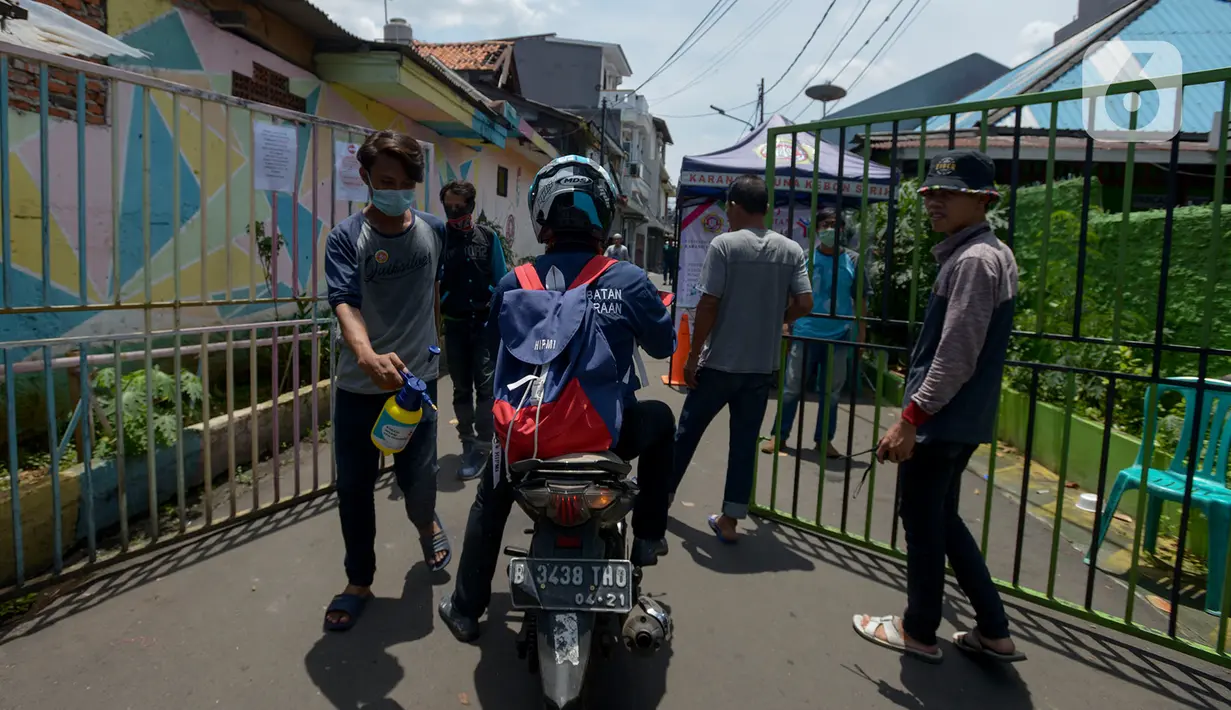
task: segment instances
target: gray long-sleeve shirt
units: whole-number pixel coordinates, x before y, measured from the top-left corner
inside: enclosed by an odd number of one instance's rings
[[[914,350],[907,378],[905,404],[914,403],[932,417],[919,428],[919,441],[935,440],[962,443],[984,443],[991,440],[993,423],[1014,314],[1014,302],[1018,289],[1018,268],[1012,252],[984,222],[950,236],[932,249],[940,267]]]

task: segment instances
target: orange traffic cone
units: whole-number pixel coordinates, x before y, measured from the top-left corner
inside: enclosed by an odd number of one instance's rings
[[[677,347],[671,358],[671,370],[670,375],[664,375],[661,379],[664,384],[677,387],[685,387],[684,369],[690,350],[690,331],[688,313],[682,313],[677,340]]]

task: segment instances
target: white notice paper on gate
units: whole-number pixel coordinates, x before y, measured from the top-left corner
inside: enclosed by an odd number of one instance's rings
[[[361,177],[359,171],[360,166],[357,158],[358,144],[340,141],[335,143],[334,155],[335,159],[335,201],[367,203],[368,198],[368,189]]]
[[[293,193],[297,175],[297,133],[294,127],[256,121],[253,125],[253,177],[255,189],[289,193]]]

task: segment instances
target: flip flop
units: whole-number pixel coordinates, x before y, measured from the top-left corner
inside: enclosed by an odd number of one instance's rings
[[[723,543],[729,545],[733,545],[738,543],[738,538],[733,539],[726,537],[717,522],[720,516],[716,514],[708,516],[708,522],[709,526],[719,540]]]
[[[348,594],[344,593],[334,597],[325,612],[324,627],[326,631],[344,632],[350,630],[356,623],[373,597],[371,594],[364,595]],[[340,612],[346,615],[345,621],[329,621],[329,615]]]
[[[932,653],[908,646],[898,629],[898,618],[894,616],[868,617],[867,624],[863,623],[864,615],[854,615],[853,620],[853,626],[856,632],[863,638],[879,646],[890,649],[932,664],[939,664],[943,659],[943,654],[939,648]],[[877,629],[882,627],[885,631],[885,640],[875,636]]]
[[[452,550],[445,528],[436,514],[434,519],[440,531],[429,537],[421,537],[420,541],[425,560],[431,572],[438,572],[446,568],[452,559]],[[445,556],[437,563],[432,562],[441,551],[445,552]]]
[[[976,631],[954,633],[952,640],[953,644],[960,650],[970,655],[981,656],[1003,663],[1013,663],[1026,660],[1026,655],[1018,650],[1008,654],[997,652],[990,648],[983,646]]]

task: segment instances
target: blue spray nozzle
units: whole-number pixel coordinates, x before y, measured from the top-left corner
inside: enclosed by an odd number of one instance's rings
[[[395,396],[398,406],[409,411],[414,411],[421,407],[422,400],[427,399],[427,386],[424,382],[409,372],[403,371],[402,374],[404,385]]]
[[[432,345],[428,346],[429,356],[429,362],[433,360],[441,354],[441,350],[437,345]]]

